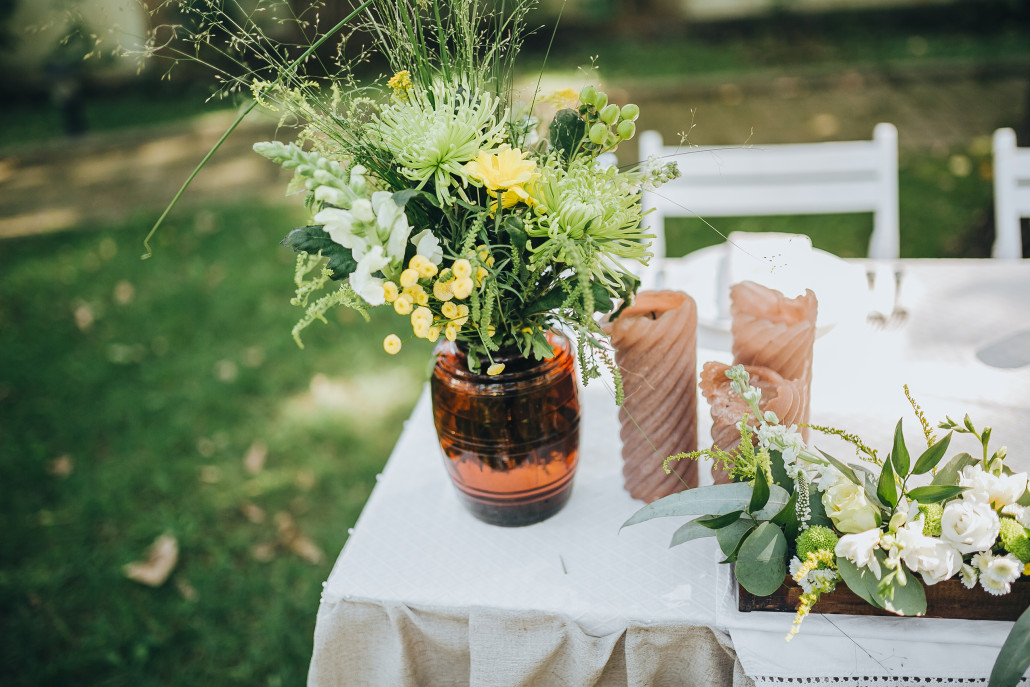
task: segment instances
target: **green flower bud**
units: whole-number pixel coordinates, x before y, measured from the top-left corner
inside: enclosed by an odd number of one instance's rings
[[[587,85],[580,91],[579,98],[581,102],[588,105],[593,104],[597,96],[597,92],[594,86],[590,85]]]
[[[628,140],[634,136],[635,132],[635,123],[630,120],[622,120],[617,127],[617,132],[620,138]]]
[[[593,102],[594,105],[597,109],[599,111],[606,107],[608,103],[608,96],[603,92],[597,92],[596,96]]]
[[[600,112],[599,116],[600,120],[608,124],[613,124],[617,121],[619,113],[619,109],[617,105],[613,104],[609,104]]]
[[[638,106],[634,104],[627,104],[621,109],[620,118],[624,120],[635,121],[639,115],[640,110]]]
[[[820,550],[827,550],[833,552],[839,540],[835,532],[829,528],[817,525],[806,530],[797,537],[796,544],[796,550],[798,558],[804,563],[809,553],[816,552]]]
[[[923,531],[923,535],[939,537],[942,533],[941,520],[943,513],[943,506],[939,503],[933,503],[929,504],[921,504],[917,507],[924,517],[923,520],[924,524]]]
[[[601,122],[597,122],[590,127],[589,134],[590,141],[595,144],[600,145],[604,144],[608,136],[609,131],[607,125]]]

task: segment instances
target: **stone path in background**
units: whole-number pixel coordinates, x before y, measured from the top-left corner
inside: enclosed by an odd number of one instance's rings
[[[637,102],[642,111],[637,130],[658,129],[670,142],[689,129],[688,142],[695,145],[795,142],[870,138],[876,122],[891,121],[898,127],[901,150],[921,149],[945,155],[956,152],[989,153],[991,133],[1000,126],[1016,126],[1025,118],[1030,80],[1030,63],[1006,63],[974,67],[945,65],[931,68],[841,72],[802,76],[767,74],[729,81],[714,77],[682,83],[675,79],[608,85],[612,102]],[[99,135],[10,152],[0,151],[0,239],[71,229],[140,217],[146,223],[164,208],[195,166],[235,118],[232,113],[215,113],[171,125]],[[271,202],[282,199],[288,175],[251,151],[252,142],[274,137],[274,122],[259,118],[241,125],[201,173],[181,201],[183,208],[250,198]],[[637,159],[632,141],[618,150],[621,163]]]

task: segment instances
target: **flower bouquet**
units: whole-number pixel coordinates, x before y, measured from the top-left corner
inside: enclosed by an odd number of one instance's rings
[[[1030,498],[1027,473],[1013,473],[1005,464],[1006,450],[989,451],[990,427],[978,431],[967,415],[960,424],[949,418],[938,426],[949,433],[937,438],[918,405],[909,396],[928,445],[918,456],[909,453],[899,420],[890,453],[884,458],[854,435],[841,430],[811,425],[811,429],[840,437],[854,446],[860,462],[851,465],[806,445],[796,426],[782,426],[773,412],[760,410],[761,390],[752,385],[743,364],[726,371],[733,392],[744,398],[753,413],[751,425],[746,414],[737,425],[742,439],[732,454],[715,448],[670,457],[665,462],[708,456],[729,473],[733,482],[673,494],[642,508],[624,524],[632,525],[658,517],[696,516],[673,533],[671,546],[714,535],[741,588],[753,596],[766,597],[777,593],[788,579],[801,588],[790,640],[817,602],[843,584],[869,605],[898,615],[915,616],[927,614],[927,587],[958,578],[968,590],[978,586],[991,595],[1009,595],[1015,585],[1025,593],[1030,569]],[[991,686],[1014,685],[1030,663],[1030,611],[1023,610],[1002,650],[991,677]],[[953,432],[974,435],[983,448],[980,457],[961,452],[945,461]]]
[[[367,0],[293,59],[250,18],[241,25],[214,0],[178,3],[199,25],[187,38],[200,51],[218,43],[211,37],[229,31],[228,46],[264,60],[266,67],[242,76],[224,75],[225,82],[252,93],[254,104],[279,113],[298,133],[292,142],[258,142],[253,150],[295,174],[288,190],[302,193],[312,220],[288,233],[281,243],[297,252],[293,304],[305,310],[292,333],[299,346],[301,331],[336,306],[352,307],[367,318],[369,308],[388,307],[404,320],[382,343],[386,353],[397,354],[406,339],[436,343],[438,356],[431,384],[435,423],[451,477],[472,513],[493,524],[525,525],[550,516],[566,502],[578,456],[579,411],[572,352],[565,333],[574,336],[583,382],[611,370],[617,404],[622,402],[621,380],[600,317],[614,318],[639,287],[631,265],[648,263],[650,235],[641,227],[640,193],[678,175],[674,162],[615,167],[609,154],[634,135],[639,107],[612,103],[595,85],[541,96],[538,86],[521,101],[514,85],[515,60],[526,33],[526,17],[536,0],[518,0],[495,7],[473,0]],[[346,35],[332,70],[316,53],[317,48],[352,20],[388,68],[389,78],[360,80],[353,70],[369,53],[345,59]],[[284,3],[258,3],[260,7],[290,8]]]

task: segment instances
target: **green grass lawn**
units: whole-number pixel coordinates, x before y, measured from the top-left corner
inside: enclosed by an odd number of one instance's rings
[[[370,325],[344,311],[335,322],[310,328],[300,351],[289,335],[299,311],[291,306],[293,256],[276,242],[300,218],[282,209],[242,206],[178,215],[159,235],[153,260],[140,261],[141,241],[151,217],[119,227],[84,227],[78,232],[4,242],[0,257],[0,525],[0,685],[301,684],[305,677],[320,589],[407,417],[424,378],[429,349],[411,345],[391,359],[379,347],[384,334],[402,330],[396,315],[375,316]],[[179,539],[180,560],[168,584],[153,590],[123,577],[122,566],[141,557],[154,538],[167,531]],[[248,472],[243,460],[255,442],[268,448],[263,468]],[[301,557],[303,541],[305,537],[325,555]]]

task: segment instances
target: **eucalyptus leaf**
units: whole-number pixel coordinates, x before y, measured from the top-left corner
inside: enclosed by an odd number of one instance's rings
[[[734,558],[745,537],[755,528],[754,522],[749,519],[740,519],[732,524],[715,532],[715,536],[724,555]]]
[[[962,493],[966,488],[954,485],[927,485],[929,486],[918,487],[913,489],[908,492],[908,496],[912,499],[922,504],[934,503],[950,499]]]
[[[903,432],[902,428],[903,424],[903,420],[899,420],[894,435],[894,443],[891,455],[891,459],[895,473],[902,479],[908,476],[910,467],[910,456],[904,440]]]
[[[950,431],[943,439],[933,444],[924,451],[917,460],[911,474],[919,475],[927,473],[937,466],[944,456],[952,438],[952,434]]]
[[[769,522],[764,522],[745,538],[738,552],[735,564],[735,576],[739,583],[749,592],[758,596],[768,596],[777,590],[784,582],[786,574],[785,556],[787,552],[787,543],[783,532],[780,527]]]
[[[660,517],[710,515],[719,515],[746,508],[750,500],[752,489],[750,485],[745,483],[729,483],[690,489],[664,497],[640,509],[625,522],[622,527],[636,524]]]
[[[876,494],[885,505],[891,508],[897,505],[898,501],[897,485],[892,467],[894,460],[885,460],[877,486]]]
[[[792,493],[795,487],[794,481],[787,473],[783,461],[781,452],[773,449],[769,451],[770,455],[770,468],[772,475],[773,483],[777,484]]]
[[[791,495],[784,489],[778,485],[774,484],[768,485],[770,495],[764,507],[758,511],[751,514],[754,519],[760,521],[768,521],[775,517],[786,505],[791,499]]]
[[[749,513],[759,511],[767,504],[770,494],[769,484],[763,469],[757,469],[755,479],[753,485],[753,490],[751,499],[747,509]]]
[[[810,485],[809,490],[809,508],[811,512],[811,516],[808,522],[809,526],[821,525],[832,528],[833,524],[831,519],[827,516],[824,505],[822,500],[823,492],[817,489],[814,485]]]
[[[979,461],[971,456],[967,453],[960,453],[953,457],[934,477],[930,483],[934,485],[957,485],[958,481],[959,475],[964,468],[978,463]]]
[[[796,510],[797,492],[791,494],[790,501],[769,521],[782,527],[788,541],[794,541],[797,537],[800,524]]]
[[[710,529],[717,530],[737,522],[744,511],[739,510],[721,515],[702,516],[693,521],[699,524]]]
[[[990,677],[989,687],[1013,687],[1018,684],[1021,678],[1030,664],[1030,606],[1019,617],[1014,624],[1000,651],[993,668]]]
[[[695,521],[690,521],[677,529],[674,533],[670,544],[670,548],[693,540],[708,537],[715,536],[718,532]]]
[[[890,585],[891,591],[884,595],[884,601],[883,608],[893,613],[905,616],[920,616],[925,615],[927,606],[926,601],[925,590],[921,581],[914,573],[905,568],[906,576],[906,584],[902,585],[897,576],[892,579]]]
[[[860,568],[847,558],[841,556],[837,558],[838,571],[841,577],[850,590],[868,603],[878,608],[884,608],[883,599],[878,590],[879,581],[873,573],[866,567]],[[885,555],[880,551],[874,552],[881,565],[881,569],[884,569]]]

